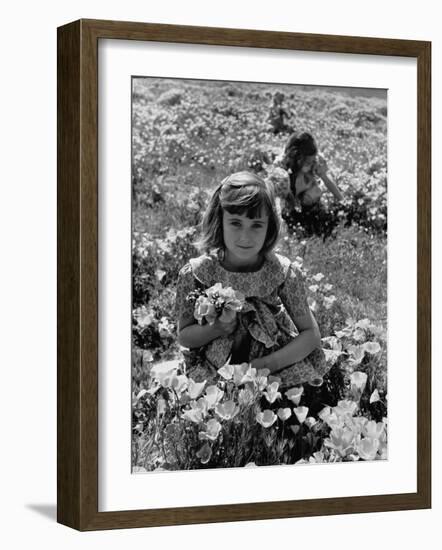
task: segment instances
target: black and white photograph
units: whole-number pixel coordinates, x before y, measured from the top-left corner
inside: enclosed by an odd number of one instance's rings
[[[387,317],[387,89],[297,85],[282,83],[220,81],[138,76],[132,79],[132,473],[204,469],[273,466],[388,460]]]

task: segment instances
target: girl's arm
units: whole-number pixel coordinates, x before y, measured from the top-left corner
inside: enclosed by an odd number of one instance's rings
[[[237,322],[236,316],[232,322],[223,322],[218,319],[212,325],[208,324],[200,325],[191,319],[180,319],[178,326],[178,340],[179,344],[190,349],[202,347],[216,338],[227,336],[232,333],[233,333],[236,328]]]
[[[275,373],[284,368],[305,358],[315,349],[320,346],[321,338],[318,326],[311,312],[308,314],[297,318],[295,323],[300,334],[297,336],[285,346],[279,350],[268,355],[252,361],[252,367],[260,369],[265,368],[269,369],[271,373]]]
[[[281,349],[272,353],[267,356],[252,361],[253,368],[267,368],[273,373],[277,372],[282,369],[306,358],[310,353],[321,345],[321,335],[316,321],[308,305],[304,282],[302,273],[291,264],[286,280],[279,290],[279,296],[287,311],[298,330],[299,334]]]
[[[327,188],[334,196],[337,200],[342,201],[344,197],[334,182],[328,177],[327,170],[327,165],[325,160],[323,157],[319,157],[317,162],[316,171],[318,175],[322,180]]]

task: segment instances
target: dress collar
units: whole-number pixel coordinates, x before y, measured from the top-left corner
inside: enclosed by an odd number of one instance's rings
[[[196,258],[191,259],[190,263],[194,277],[207,288],[217,283],[232,287],[233,289],[241,292],[247,297],[263,297],[268,296],[271,292],[285,281],[290,265],[290,259],[275,253],[271,253],[266,257],[262,266],[258,271],[250,272],[235,272],[229,271],[221,266],[218,258],[214,255],[205,254]]]

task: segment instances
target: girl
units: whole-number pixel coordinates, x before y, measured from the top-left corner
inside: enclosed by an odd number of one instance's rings
[[[256,369],[265,368],[280,378],[282,387],[288,387],[322,378],[327,369],[323,353],[320,347],[320,336],[317,324],[308,306],[301,274],[289,259],[273,252],[280,233],[280,219],[276,209],[273,188],[257,175],[247,172],[239,172],[225,178],[214,192],[202,220],[202,235],[198,245],[203,254],[190,260],[179,272],[176,300],[179,344],[190,350],[186,355],[187,374],[196,381],[215,379],[218,370],[230,359],[230,364],[249,362]],[[194,304],[187,299],[194,291],[207,289],[218,283],[242,293],[245,299],[241,310],[228,322],[218,317],[213,324],[197,324],[194,315]]]
[[[339,201],[343,200],[343,196],[335,184],[329,177],[327,173],[327,165],[325,159],[317,154],[318,150],[314,138],[310,133],[305,132],[300,134],[295,133],[290,136],[285,146],[284,152],[283,165],[290,175],[290,193],[288,199],[289,206],[293,209],[297,202],[301,205],[301,215],[298,219],[309,233],[326,233],[327,214],[321,203],[322,191],[319,186],[319,177],[324,183],[327,188],[334,196]]]

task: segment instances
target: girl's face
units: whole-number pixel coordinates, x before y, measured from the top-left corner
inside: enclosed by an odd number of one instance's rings
[[[252,265],[259,260],[259,254],[265,244],[269,219],[269,215],[263,210],[259,217],[251,219],[244,214],[231,214],[227,211],[223,209],[223,237],[228,259],[234,266],[243,267],[248,265]]]
[[[305,157],[303,163],[302,162],[301,172],[306,173],[307,173],[311,172],[316,162],[316,155],[310,155]]]

